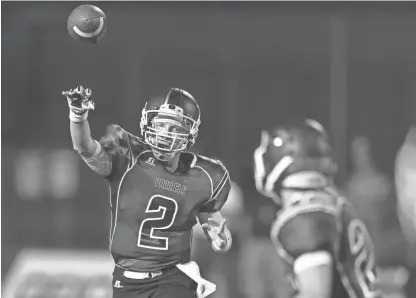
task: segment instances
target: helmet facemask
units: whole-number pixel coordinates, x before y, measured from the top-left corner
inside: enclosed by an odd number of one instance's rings
[[[182,108],[171,104],[162,104],[160,109],[146,110],[146,106],[142,111],[141,128],[145,141],[151,147],[155,157],[156,158],[162,161],[167,161],[173,158],[178,152],[189,149],[194,144],[198,131],[200,121],[196,121],[192,118],[183,114]]]

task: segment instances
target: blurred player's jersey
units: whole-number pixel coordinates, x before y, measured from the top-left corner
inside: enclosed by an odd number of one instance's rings
[[[108,126],[105,136],[101,138],[100,143],[110,155],[112,160],[112,167],[111,172],[106,178],[110,184],[112,220],[110,235],[110,248],[116,264],[123,268],[148,272],[157,270],[190,260],[192,233],[192,228],[196,223],[196,216],[200,211],[209,213],[219,211],[227,199],[230,188],[230,184],[228,172],[220,162],[187,152],[182,152],[177,170],[173,173],[166,170],[158,160],[154,158],[152,151],[139,137],[133,136],[117,125]]]
[[[271,238],[278,252],[287,262],[289,270],[289,277],[294,278],[293,269],[294,260],[303,254],[326,250],[333,256],[333,279],[332,298],[364,298],[381,297],[378,291],[374,288],[375,277],[375,270],[373,244],[362,221],[357,218],[349,202],[331,190],[325,191],[310,191],[297,193],[291,198],[289,203],[277,216],[271,230]],[[293,283],[296,291],[296,282]]]

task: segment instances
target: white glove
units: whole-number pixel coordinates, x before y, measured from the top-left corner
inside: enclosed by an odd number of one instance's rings
[[[66,96],[70,110],[69,117],[71,121],[76,122],[81,122],[87,119],[89,110],[94,110],[96,104],[91,100],[92,93],[91,89],[80,86],[75,87],[77,88],[66,91],[62,91],[62,95]]]
[[[209,218],[207,223],[202,224],[202,228],[207,235],[208,235],[211,240],[212,248],[217,252],[221,252],[223,248],[225,250],[224,246],[228,245],[228,249],[230,247],[231,243],[226,240],[227,239],[225,226],[226,220],[223,218],[219,219],[213,218]]]

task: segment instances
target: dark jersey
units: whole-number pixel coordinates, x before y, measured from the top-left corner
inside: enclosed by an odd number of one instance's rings
[[[334,271],[332,297],[343,298],[361,298],[380,297],[378,291],[374,290],[375,270],[373,244],[363,223],[355,214],[353,209],[349,203],[332,191],[323,191],[299,192],[288,205],[279,213],[271,229],[271,238],[279,254],[285,259],[292,271],[295,259],[304,254],[319,251],[327,251],[332,255],[334,262],[333,273]]]
[[[192,228],[196,223],[196,217],[199,212],[212,213],[220,210],[227,199],[230,188],[230,180],[227,170],[220,162],[187,152],[181,152],[178,169],[173,173],[166,170],[160,161],[154,158],[152,151],[140,138],[130,134],[116,124],[108,127],[105,135],[100,141],[102,148],[108,152],[111,158],[111,169],[106,176],[110,186],[111,200],[112,222],[110,234],[110,248],[117,265],[129,269],[140,271],[153,271],[179,263],[188,262],[190,258],[192,234]]]

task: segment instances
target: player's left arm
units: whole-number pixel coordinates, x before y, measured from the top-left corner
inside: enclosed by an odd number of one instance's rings
[[[231,189],[231,184],[229,174],[226,168],[221,164],[220,170],[215,175],[209,176],[212,183],[212,191],[210,199],[201,207],[197,216],[204,232],[211,244],[214,251],[219,252],[228,252],[232,245],[232,238],[231,233],[226,226],[226,222],[220,212],[221,209],[227,200]]]

